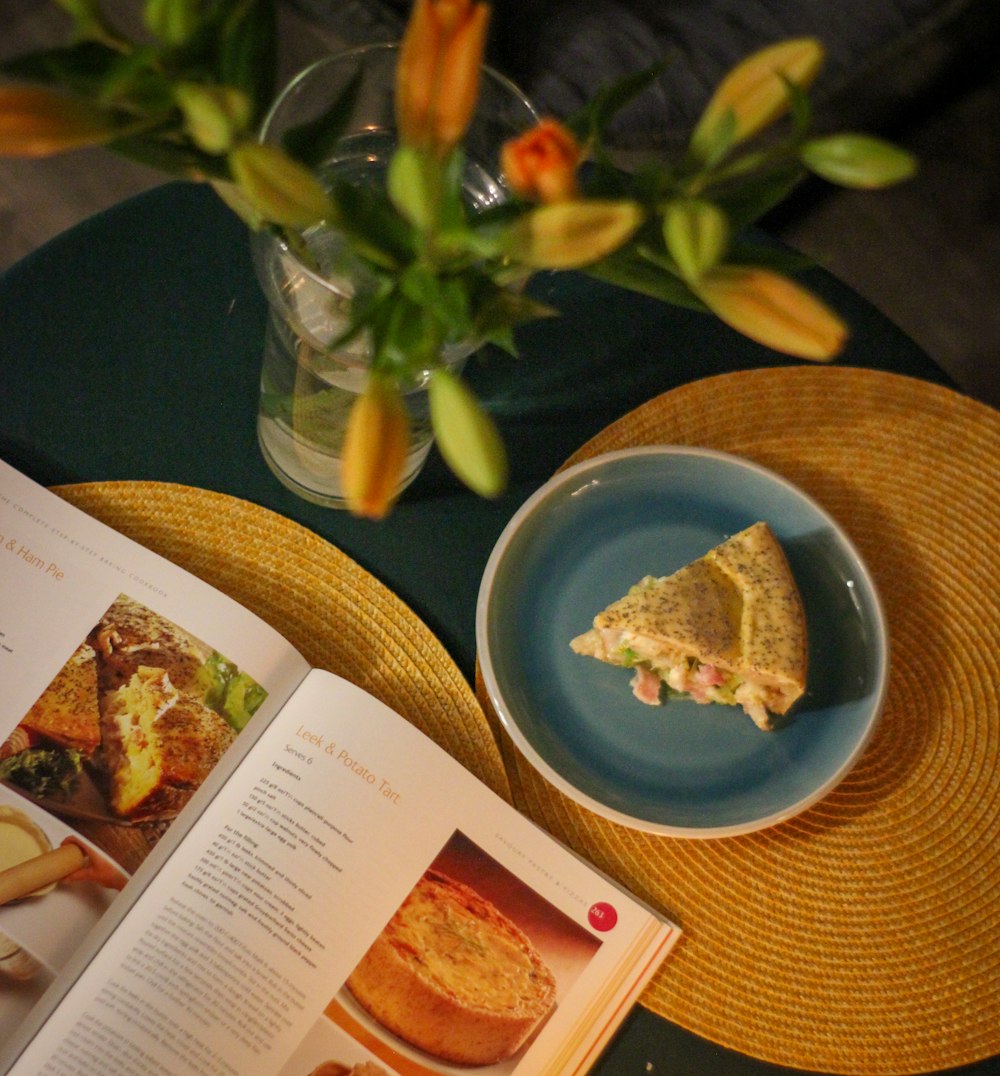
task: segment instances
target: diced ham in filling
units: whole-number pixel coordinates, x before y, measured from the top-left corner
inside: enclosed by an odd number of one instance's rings
[[[579,637],[574,643],[574,649],[602,660],[632,668],[634,672],[631,682],[634,696],[646,705],[660,705],[663,684],[673,691],[685,695],[699,703],[715,703],[740,706],[761,729],[772,728],[767,706],[766,689],[744,681],[737,675],[727,673],[715,665],[684,658],[672,665],[660,664],[663,659],[662,653],[653,653],[645,641],[619,629],[595,629]]]
[[[631,681],[633,693],[638,700],[649,705],[659,705],[660,699],[661,679],[645,665],[635,666],[635,673]]]
[[[771,724],[762,691],[754,685],[729,676],[714,665],[683,662],[670,668],[662,676],[645,664],[636,665],[631,684],[635,697],[646,705],[659,705],[661,688],[664,682],[674,691],[688,696],[697,703],[721,703],[727,705],[739,704],[760,728],[769,729]]]

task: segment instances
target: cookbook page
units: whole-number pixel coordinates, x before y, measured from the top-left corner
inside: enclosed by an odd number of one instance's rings
[[[83,513],[0,461],[0,871],[36,859],[71,842],[86,855],[87,866],[0,905],[0,1043],[7,1038],[167,830],[201,783],[226,754],[252,715],[266,723],[308,670],[305,661],[273,630],[221,593]]]
[[[375,1074],[479,1073],[570,1073],[584,1070],[678,936],[676,932],[517,813],[413,727],[362,690],[327,672],[312,672],[251,749],[135,903],[10,1071],[132,1076],[136,1072],[305,1076],[315,1070]]]

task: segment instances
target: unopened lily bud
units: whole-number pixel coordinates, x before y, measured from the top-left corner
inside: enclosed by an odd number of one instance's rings
[[[710,271],[691,286],[700,299],[726,324],[755,341],[779,351],[805,359],[824,361],[834,358],[842,349],[847,337],[846,326],[827,306],[805,289],[789,279],[768,269],[749,266],[720,266]]]
[[[550,204],[574,199],[579,196],[577,170],[583,158],[582,150],[572,133],[557,120],[543,119],[533,128],[522,135],[505,143],[501,151],[501,166],[513,191],[522,197]]]
[[[323,220],[330,220],[334,215],[334,208],[329,196],[310,170],[273,146],[249,142],[237,146],[229,153],[228,160],[233,177],[241,192],[266,221],[294,228],[304,228]]]
[[[229,150],[238,136],[246,131],[251,121],[252,107],[248,96],[236,88],[223,86],[205,86],[194,83],[181,83],[175,87],[174,93],[177,103],[184,115],[186,130],[199,148],[210,154],[222,154]]]
[[[101,144],[112,140],[117,134],[115,124],[107,112],[89,103],[45,88],[13,86],[0,88],[0,156],[33,158],[44,157],[86,146]]]
[[[348,507],[354,514],[371,519],[382,519],[389,511],[397,494],[409,448],[410,436],[409,416],[399,388],[389,379],[372,373],[364,392],[355,400],[350,413],[344,442],[342,480]]]
[[[779,117],[789,106],[789,96],[786,81],[803,89],[812,84],[823,62],[824,52],[820,43],[811,37],[783,41],[753,53],[734,67],[722,80],[706,107],[691,136],[691,149],[700,160],[707,160],[712,156],[719,142],[720,135],[731,125],[726,134],[727,144],[736,143],[752,136]]]
[[[491,417],[485,412],[472,392],[458,376],[443,367],[433,372],[429,387],[430,414],[437,444],[444,459],[456,476],[475,492],[483,497],[495,497],[503,491],[507,480],[507,460],[503,442]]]
[[[508,246],[511,256],[529,267],[543,269],[572,269],[586,266],[613,252],[632,236],[643,221],[643,209],[632,201],[582,200],[538,207],[522,216],[512,227]]]
[[[143,15],[146,26],[158,39],[173,47],[178,47],[188,41],[198,27],[200,19],[200,0],[147,0]]]
[[[829,181],[849,188],[874,189],[889,186],[911,177],[917,170],[917,161],[910,153],[888,142],[866,134],[846,133],[809,140],[801,149],[801,161],[814,173]]]
[[[402,42],[396,77],[396,114],[402,142],[423,149],[431,149],[443,155],[460,142],[475,110],[490,11],[489,5],[478,0],[416,0]]]
[[[665,245],[686,280],[696,280],[720,261],[728,245],[730,229],[728,220],[724,213],[714,204],[698,199],[679,199],[668,202],[663,211],[663,230]]]

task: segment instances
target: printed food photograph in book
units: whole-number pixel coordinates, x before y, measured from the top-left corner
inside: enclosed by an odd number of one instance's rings
[[[112,827],[146,827],[147,844],[155,843],[156,828],[175,816],[194,793],[267,695],[258,683],[208,644],[128,595],[121,594],[97,621],[0,748],[0,779],[58,816],[105,826],[94,838],[107,837],[107,849],[127,870],[136,867],[118,847]]]
[[[394,1070],[412,1076],[430,1073],[466,1072],[472,1067],[495,1076],[513,1071],[560,1002],[600,947],[600,939],[556,907],[462,833],[457,830],[423,873],[327,1008],[327,1016]]]
[[[14,1033],[83,937],[109,907],[117,891],[123,886],[128,876],[74,830],[13,789],[0,784],[0,1043]],[[54,881],[48,864],[57,856],[60,866]]]

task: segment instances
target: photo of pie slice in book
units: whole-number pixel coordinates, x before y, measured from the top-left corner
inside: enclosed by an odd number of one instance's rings
[[[0,778],[56,814],[127,825],[173,818],[201,784],[266,696],[262,687],[209,646],[142,603],[122,593],[67,660],[0,749]]]
[[[782,548],[767,523],[758,521],[667,577],[646,576],[623,596],[595,616],[591,629],[569,641],[574,652],[634,670],[631,685],[636,699],[651,706],[660,704],[664,694],[677,693],[698,702],[739,706],[765,731],[775,727],[773,715],[785,716],[806,690],[807,636],[802,600]]]

